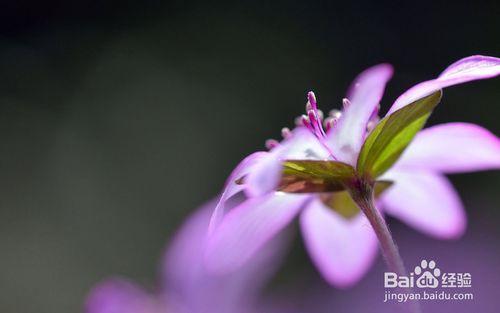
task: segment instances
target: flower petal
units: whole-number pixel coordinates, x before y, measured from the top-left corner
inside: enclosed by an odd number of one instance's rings
[[[244,189],[246,194],[250,197],[258,197],[269,193],[276,189],[279,182],[282,170],[282,156],[285,151],[284,146],[280,145],[274,149],[258,162],[251,172],[250,171],[244,180]]]
[[[389,64],[381,64],[370,68],[361,73],[355,80],[351,86],[347,96],[351,103],[344,109],[338,122],[328,134],[327,140],[337,160],[354,165],[358,154],[362,145],[366,130],[367,124],[372,114],[376,109],[383,95],[386,83],[392,77],[393,69]]]
[[[224,190],[214,210],[210,223],[210,232],[219,223],[226,211],[225,205],[227,200],[246,187],[242,184],[237,184],[236,181],[242,177],[249,174],[256,165],[260,161],[264,160],[269,153],[265,152],[255,152],[246,157],[244,160],[242,160],[232,172],[226,182]]]
[[[243,266],[236,271],[222,275],[215,275],[207,270],[203,261],[207,230],[211,214],[215,205],[216,201],[211,201],[204,205],[190,216],[175,235],[164,256],[163,263],[163,290],[168,292],[167,296],[171,303],[179,304],[186,308],[186,312],[206,312],[229,313],[238,312],[248,305],[254,300],[261,288],[269,279],[278,267],[288,245],[289,234],[285,232],[276,237],[265,245]]]
[[[451,86],[471,81],[490,78],[500,75],[500,60],[499,58],[477,55],[465,58],[458,61],[449,66],[438,78],[420,83],[409,89],[398,98],[392,106],[387,114],[388,115],[397,110],[412,102],[430,94],[435,91]]]
[[[330,152],[310,131],[303,127],[299,127],[294,130],[292,136],[286,139],[263,158],[262,158],[245,179],[245,185],[247,194],[252,197],[261,196],[267,193],[274,191],[279,183],[282,172],[282,162],[284,159],[313,160],[323,160],[332,159]]]
[[[400,219],[411,226],[429,235],[443,239],[451,239],[459,237],[464,233],[466,226],[466,218],[464,209],[460,199],[457,193],[451,184],[444,176],[432,173],[421,171],[412,171],[392,170],[383,175],[383,179],[389,179],[395,182],[381,197],[383,208],[386,213]]]
[[[300,223],[306,246],[313,261],[318,269],[326,280],[331,284],[340,287],[348,287],[360,280],[372,264],[377,250],[377,243],[376,236],[371,226],[365,216],[360,214],[351,219],[344,218],[324,205],[319,199],[315,199],[307,207],[301,215]]]
[[[294,195],[277,192],[269,194],[263,197],[251,198],[247,200],[227,213],[221,223],[209,236],[205,256],[207,266],[212,272],[223,273],[232,271],[243,265],[256,252],[267,242],[279,233],[297,214],[302,207],[304,203],[310,196],[306,195]]]
[[[499,75],[500,59],[495,57],[478,55],[467,57],[452,64],[441,73],[440,78],[456,77],[458,76],[462,77],[467,75],[472,78],[477,78],[475,77],[481,76],[485,78],[492,77]]]
[[[85,313],[159,313],[165,310],[162,306],[159,301],[134,284],[123,279],[115,278],[103,282],[94,287],[87,299],[85,305]]]
[[[500,139],[489,131],[477,125],[466,123],[448,123],[427,128],[418,133],[395,166],[405,168],[425,169],[445,173],[452,173],[483,170],[500,168]]]
[[[285,140],[283,144],[285,148],[282,158],[286,159],[295,160],[333,160],[331,153],[326,146],[324,146],[320,140],[305,127],[298,127],[293,130],[293,136],[289,139]]]

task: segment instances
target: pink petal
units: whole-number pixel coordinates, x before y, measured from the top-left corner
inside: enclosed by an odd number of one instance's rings
[[[282,166],[282,157],[285,151],[284,146],[280,145],[267,154],[265,157],[260,160],[253,169],[245,178],[244,184],[245,192],[248,196],[253,197],[261,196],[269,193],[276,189],[281,176]]]
[[[227,200],[245,188],[244,184],[237,184],[236,181],[242,177],[249,174],[256,165],[260,161],[264,160],[269,153],[265,152],[255,152],[246,157],[245,159],[240,162],[230,175],[226,182],[224,190],[215,208],[211,219],[210,226],[210,231],[219,223],[226,211],[225,205]]]
[[[441,175],[436,174],[423,171],[412,171],[392,170],[383,175],[382,179],[388,179],[396,182],[381,197],[382,204],[385,212],[401,220],[420,231],[432,236],[443,239],[450,239],[459,237],[464,233],[466,226],[466,219],[465,212],[460,199],[457,193],[449,181]]]
[[[342,115],[338,122],[329,133],[327,139],[332,150],[338,160],[354,165],[358,154],[362,145],[366,130],[367,124],[372,114],[376,109],[383,95],[386,83],[392,77],[393,69],[389,64],[381,64],[370,68],[361,73],[355,80],[351,86],[347,96],[351,103],[348,107],[343,110]]]
[[[190,216],[175,235],[165,254],[163,262],[163,288],[168,294],[170,303],[176,303],[186,308],[187,312],[203,312],[232,313],[240,311],[254,300],[263,285],[267,282],[278,267],[288,245],[289,234],[285,232],[276,237],[265,245],[243,266],[236,271],[222,275],[215,275],[207,270],[203,261],[207,236],[207,229],[212,211],[215,205],[215,201],[211,201],[203,206]]]
[[[440,78],[448,77],[463,76],[468,75],[471,77],[475,77],[479,75],[493,77],[499,75],[500,59],[495,57],[486,56],[478,55],[467,57],[454,63],[447,68],[441,73]]]
[[[362,278],[372,264],[377,250],[377,241],[376,236],[371,226],[365,216],[360,214],[350,220],[346,219],[330,209],[324,206],[320,200],[314,199],[307,207],[301,215],[300,223],[306,246],[313,261],[318,269],[326,280],[331,284],[340,287],[348,287],[354,284]]]
[[[260,196],[273,191],[277,186],[281,177],[282,167],[282,161],[285,159],[332,159],[329,151],[310,131],[303,127],[299,127],[293,131],[292,136],[288,139],[284,140],[280,145],[275,148],[263,158],[262,158],[245,179],[245,190],[250,197]]]
[[[134,284],[123,279],[120,279],[111,279],[103,282],[93,288],[85,303],[85,313],[160,313],[166,309],[162,306],[159,301]]]
[[[419,132],[396,165],[396,167],[407,168],[425,169],[439,172],[450,173],[495,169],[500,169],[500,139],[487,130],[477,125],[465,123],[449,123],[431,127]]]
[[[211,271],[221,273],[232,271],[243,265],[247,261],[267,242],[279,233],[297,214],[302,207],[304,203],[310,196],[306,195],[295,195],[276,192],[262,197],[250,198],[229,212],[224,218],[219,226],[209,236],[205,258],[208,267]]]
[[[188,217],[180,229],[177,231],[164,256],[163,265],[163,273],[164,281],[167,282],[169,289],[180,289],[184,292],[189,292],[193,285],[198,283],[199,277],[203,277],[204,273],[204,269],[203,262],[201,262],[211,214],[217,202],[218,201],[211,201],[204,205]]]
[[[440,89],[451,86],[471,81],[490,78],[500,75],[500,60],[499,58],[477,55],[465,58],[458,61],[449,66],[438,78],[420,83],[411,88],[400,96],[395,102],[387,114],[388,115],[397,110]]]
[[[299,127],[293,130],[293,134],[291,138],[283,142],[285,150],[282,156],[283,159],[300,160],[332,160],[332,156],[330,152],[327,147],[323,145],[321,141],[307,129],[304,127]]]

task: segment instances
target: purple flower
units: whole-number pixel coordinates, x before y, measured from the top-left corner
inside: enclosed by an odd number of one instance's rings
[[[207,265],[212,271],[221,272],[233,270],[244,264],[267,242],[298,216],[306,247],[315,265],[328,282],[339,287],[347,287],[358,281],[372,264],[377,250],[377,238],[365,215],[360,213],[350,197],[329,175],[356,177],[361,175],[364,179],[392,184],[377,200],[377,207],[387,214],[398,218],[426,234],[443,239],[459,237],[465,230],[466,220],[464,209],[458,195],[444,174],[500,168],[500,142],[497,137],[480,126],[464,123],[449,123],[428,128],[414,135],[424,124],[432,109],[440,100],[440,89],[465,82],[493,77],[500,74],[500,59],[486,56],[471,56],[458,61],[447,68],[438,78],[423,82],[409,89],[398,98],[383,119],[378,118],[379,104],[386,84],[392,75],[392,67],[385,63],[368,69],[358,76],[348,91],[342,112],[333,110],[326,119],[318,108],[314,94],[309,92],[306,108],[307,115],[302,115],[295,130],[283,129],[283,142],[267,141],[270,152],[256,152],[244,159],[231,174],[212,217],[207,250],[205,256]],[[226,207],[227,200],[242,192],[247,199],[232,209]],[[296,175],[286,176],[284,168],[294,171]],[[329,164],[336,166],[327,174]],[[412,143],[404,150],[412,138]],[[303,174],[311,176],[304,179]]]
[[[236,273],[228,275],[214,275],[206,271],[202,259],[207,229],[210,217],[215,205],[213,201],[193,214],[178,232],[166,252],[162,264],[161,284],[157,291],[150,292],[130,281],[122,278],[114,278],[106,280],[94,287],[87,299],[85,306],[85,313],[227,313],[245,313],[258,312],[256,307],[260,305],[256,300],[260,289],[274,271],[283,252],[284,243],[287,239],[286,233],[267,243],[262,252],[255,256],[243,267]]]

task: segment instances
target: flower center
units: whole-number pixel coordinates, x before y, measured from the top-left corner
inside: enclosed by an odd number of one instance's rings
[[[327,134],[331,131],[338,122],[342,115],[342,111],[340,110],[334,109],[329,112],[328,116],[325,117],[322,111],[318,109],[316,96],[311,90],[307,95],[307,101],[305,107],[306,114],[299,116],[295,119],[295,127],[305,127],[321,141],[326,138]],[[380,119],[378,115],[379,105],[372,114],[366,128],[367,135],[369,134],[377,124]],[[278,140],[272,139],[268,139],[265,144],[267,149],[271,150],[272,149],[280,144]],[[289,128],[285,127],[281,129],[281,134],[284,140],[292,136],[292,132]],[[344,110],[351,105],[350,99],[344,98],[342,102]]]
[[[317,108],[317,101],[314,93],[311,91],[307,94],[308,100],[306,104],[306,114],[299,117],[296,121],[297,126],[304,126],[310,130],[314,135],[320,139],[325,138],[328,133],[332,130],[342,115],[342,111],[334,109],[330,111],[327,117],[325,117],[322,111]],[[350,101],[344,97],[343,102],[344,109],[350,105]]]
[[[341,117],[342,113],[340,110],[331,110],[328,116],[325,117],[322,111],[318,109],[316,97],[313,91],[307,93],[307,101],[305,107],[306,114],[299,116],[295,119],[295,127],[305,127],[313,133],[318,139],[323,140],[332,129]],[[279,145],[279,141],[272,139],[268,139],[266,142],[266,147],[270,150]],[[284,140],[292,136],[292,131],[286,127],[282,129],[281,134]],[[343,99],[344,108],[351,103],[347,99]]]

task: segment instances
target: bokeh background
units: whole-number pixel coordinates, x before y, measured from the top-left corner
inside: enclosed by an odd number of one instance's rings
[[[422,80],[432,78],[453,61],[472,54],[500,55],[500,4],[496,1],[443,2],[333,1],[243,1],[231,3],[200,1],[66,1],[4,0],[0,7],[0,312],[79,313],[88,290],[98,281],[112,274],[127,276],[148,286],[155,285],[158,262],[165,244],[183,218],[198,206],[218,193],[233,166],[249,152],[263,148],[265,139],[279,136],[280,127],[292,125],[294,117],[302,113],[307,90],[316,91],[321,109],[339,107],[346,88],[358,72],[378,62],[391,62],[397,70],[381,105],[385,111],[401,91]],[[395,220],[389,220],[409,265],[425,257],[442,257],[448,268],[479,273],[473,284],[493,287],[499,283],[500,173],[485,172],[451,177],[466,204],[471,226],[463,240],[454,243],[438,242],[417,233]],[[317,286],[328,299],[320,312],[349,312],[365,296],[365,303],[379,303],[384,294],[364,292],[383,272],[381,259],[364,282],[349,292],[327,288],[308,260],[299,238],[270,288],[284,294],[299,286]],[[475,122],[500,135],[500,79],[477,82],[446,90],[444,100],[430,120],[430,124],[452,121]],[[478,312],[492,312],[500,300],[486,293],[467,305]]]

